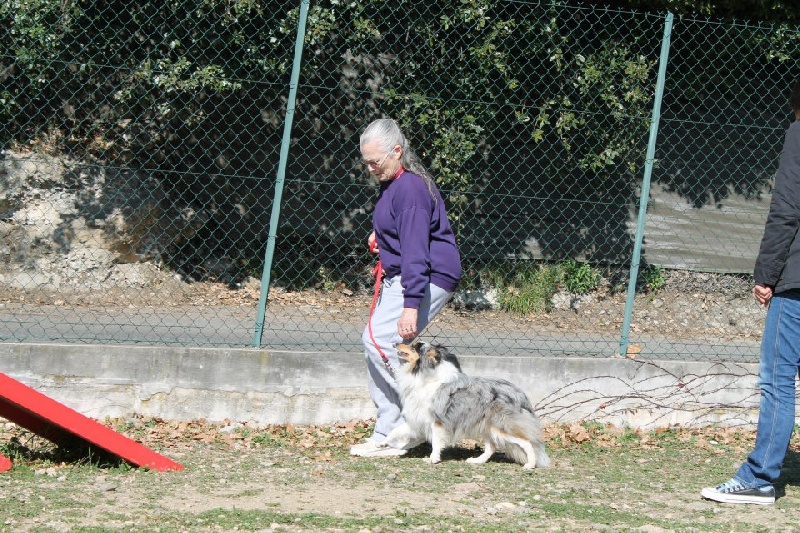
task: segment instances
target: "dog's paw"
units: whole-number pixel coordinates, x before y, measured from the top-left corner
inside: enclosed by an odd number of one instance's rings
[[[441,458],[439,457],[429,456],[431,457],[426,458],[425,461],[426,463],[431,464],[437,464],[441,462]]]
[[[531,470],[536,468],[536,463],[525,463],[522,467],[522,468],[527,470]]]

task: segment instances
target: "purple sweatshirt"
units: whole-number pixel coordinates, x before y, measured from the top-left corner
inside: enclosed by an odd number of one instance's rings
[[[401,276],[401,283],[404,293],[404,307],[418,309],[428,284],[432,283],[447,291],[453,291],[457,288],[461,275],[460,257],[454,234],[447,218],[444,202],[438,190],[434,187],[435,202],[424,180],[418,175],[405,171],[392,181],[382,183],[373,214],[373,227],[377,239],[381,264],[387,277]]]

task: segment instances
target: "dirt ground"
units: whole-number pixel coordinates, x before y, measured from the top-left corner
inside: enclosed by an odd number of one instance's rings
[[[233,421],[215,425],[200,420],[178,422],[136,418],[103,422],[186,466],[181,472],[158,473],[143,469],[89,465],[85,458],[65,457],[63,452],[12,424],[0,424],[0,452],[15,459],[14,471],[0,475],[0,532],[35,531],[331,531],[381,532],[400,531],[637,531],[652,533],[672,531],[800,531],[800,443],[794,438],[776,506],[724,506],[699,498],[700,488],[727,480],[752,446],[753,432],[718,428],[668,429],[669,435],[632,433],[621,428],[580,425],[545,427],[545,441],[553,459],[553,468],[527,472],[499,457],[484,466],[468,465],[462,460],[478,453],[471,442],[446,453],[444,463],[434,466],[423,463],[428,449],[424,446],[401,458],[366,460],[348,456],[348,447],[368,433],[371,421],[355,421],[324,428],[292,427],[251,428]],[[657,333],[669,328],[688,338],[760,339],[764,311],[753,302],[747,277],[669,273],[664,290],[638,296],[632,331]],[[186,284],[166,277],[159,281],[160,290],[123,288],[64,295],[25,291],[26,302],[74,306],[98,307],[126,302],[134,306],[176,305],[253,307],[260,295],[256,282],[235,290],[220,284]],[[454,306],[446,312],[467,327],[539,328],[553,331],[618,332],[625,295],[602,290],[585,298],[569,297],[547,313],[512,318],[497,311],[475,311]],[[338,288],[291,293],[277,289],[270,293],[271,306],[314,306],[366,317],[371,295]],[[0,302],[20,301],[20,291],[0,291]]]
[[[354,531],[358,532],[423,531],[632,531],[653,533],[675,531],[715,532],[800,531],[800,442],[793,440],[775,506],[727,506],[700,499],[701,486],[722,482],[753,444],[753,432],[719,428],[673,429],[642,433],[594,425],[546,426],[543,435],[553,462],[552,468],[526,471],[498,456],[485,465],[468,465],[463,459],[479,453],[469,441],[446,452],[440,465],[426,464],[427,444],[400,458],[366,459],[348,456],[347,448],[369,431],[369,420],[325,427],[275,426],[256,430],[232,423],[176,422],[136,418],[105,423],[184,465],[183,471],[166,472],[93,465],[64,453],[10,424],[0,425],[0,451],[16,453],[14,470],[0,475],[0,531]]]

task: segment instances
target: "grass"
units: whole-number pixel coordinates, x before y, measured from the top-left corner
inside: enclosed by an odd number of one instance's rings
[[[700,499],[700,488],[727,479],[753,445],[753,432],[727,428],[673,428],[644,432],[590,423],[545,426],[545,438],[554,467],[528,472],[498,456],[485,465],[468,465],[463,460],[479,453],[472,442],[447,450],[438,466],[423,462],[430,448],[422,445],[403,458],[369,459],[349,457],[347,448],[370,431],[369,421],[325,427],[296,427],[289,425],[221,432],[223,426],[201,422],[180,423],[136,419],[125,424],[106,422],[187,466],[184,471],[159,473],[112,463],[79,459],[12,425],[0,426],[0,452],[13,455],[14,469],[0,475],[0,531],[63,531],[86,532],[139,531],[168,532],[193,531],[463,532],[574,531],[684,531],[703,532],[800,531],[800,439],[793,439],[775,507],[725,506]]]
[[[587,295],[597,290],[607,282],[599,270],[588,263],[582,263],[569,259],[558,263],[539,263],[532,261],[501,261],[479,268],[466,267],[461,286],[468,290],[496,290],[498,295],[498,307],[507,312],[522,316],[547,311],[552,308],[552,298],[561,288],[573,294]]]
[[[666,272],[664,268],[658,265],[648,265],[643,269],[639,273],[640,282],[648,292],[653,293],[657,292],[663,288],[666,284]]]
[[[561,277],[561,271],[557,266],[547,265],[526,264],[521,266],[499,285],[500,289],[499,304],[500,308],[510,313],[522,316],[536,312],[544,312],[551,307],[550,299],[557,290]]]

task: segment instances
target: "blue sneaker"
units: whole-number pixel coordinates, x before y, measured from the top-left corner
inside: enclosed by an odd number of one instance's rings
[[[703,488],[701,494],[703,498],[723,503],[746,503],[764,505],[770,505],[775,503],[775,493],[773,485],[756,488],[749,488],[744,486],[734,478],[715,487],[709,487]]]

